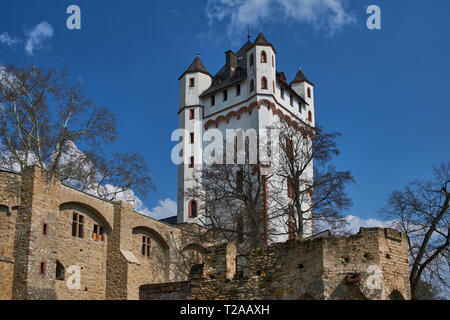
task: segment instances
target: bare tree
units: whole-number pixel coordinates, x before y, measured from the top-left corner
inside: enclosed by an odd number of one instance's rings
[[[287,121],[282,121],[268,129],[275,132],[275,135],[278,139],[278,151],[273,177],[270,181],[275,204],[273,209],[272,216],[284,216],[286,219],[279,219],[275,221],[284,221],[285,225],[281,232],[288,233],[303,237],[307,234],[305,229],[314,228],[313,234],[317,234],[326,230],[331,230],[335,233],[343,233],[346,224],[341,212],[348,209],[352,204],[345,191],[346,185],[354,181],[350,171],[338,171],[330,163],[339,153],[335,140],[341,134],[324,132],[322,128],[302,127],[291,126]]]
[[[395,191],[391,194],[386,206],[380,211],[384,216],[394,221],[393,226],[408,236],[408,242],[411,268],[410,277],[412,299],[419,299],[421,295],[421,286],[424,282],[434,285],[438,285],[445,290],[449,289],[448,279],[449,275],[449,245],[450,241],[449,232],[449,207],[450,193],[448,189],[450,180],[450,162],[442,164],[434,169],[434,177],[430,180],[416,180],[408,184],[403,191]]]
[[[264,245],[264,227],[266,218],[262,209],[263,191],[263,179],[258,165],[246,164],[219,164],[205,165],[193,175],[194,186],[186,190],[186,197],[199,200],[199,210],[202,214],[198,218],[201,225],[205,226],[207,231],[203,235],[219,241],[233,242],[237,244],[241,255],[247,255],[251,250]]]
[[[114,142],[117,136],[116,121],[112,113],[105,107],[98,107],[90,100],[85,98],[81,84],[69,84],[70,76],[65,69],[60,72],[53,69],[45,70],[36,67],[24,68],[10,66],[0,68],[0,168],[13,171],[21,171],[27,166],[36,165],[48,172],[59,175],[62,182],[84,191],[88,191],[109,200],[124,192],[131,190],[143,196],[153,187],[148,168],[142,157],[138,153],[122,154],[116,153],[106,156],[103,151],[103,146]]]
[[[300,130],[288,127],[284,123],[270,130],[278,129],[274,136],[280,141],[280,150],[268,154],[269,163],[261,163],[259,159],[255,164],[250,163],[250,148],[248,140],[245,144],[245,163],[236,162],[237,154],[242,151],[235,147],[235,163],[204,165],[193,173],[191,187],[185,191],[187,199],[199,199],[199,221],[215,239],[237,243],[239,254],[244,256],[252,250],[288,234],[290,230],[291,203],[297,208],[298,223],[294,228],[298,236],[302,237],[304,225],[312,220],[304,217],[314,210],[314,218],[319,222],[319,226],[327,224],[327,228],[337,228],[345,223],[339,212],[352,204],[344,192],[345,185],[353,180],[350,172],[337,172],[333,166],[325,166],[338,152],[334,139],[338,134],[323,134],[321,130],[308,129]],[[286,196],[286,180],[292,181],[294,191],[293,201],[289,202]],[[266,139],[272,135],[258,137],[258,143],[271,150],[272,146]],[[317,167],[312,178],[312,171],[308,176],[308,170],[312,168],[313,159]],[[286,145],[288,136],[298,143]],[[311,201],[311,190],[316,190],[313,203]],[[280,221],[289,228],[279,228]],[[259,146],[252,149],[259,150]]]

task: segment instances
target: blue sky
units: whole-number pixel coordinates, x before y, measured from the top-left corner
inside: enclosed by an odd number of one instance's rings
[[[174,209],[177,187],[177,167],[171,162],[170,153],[175,143],[170,141],[171,132],[177,127],[178,91],[178,78],[193,60],[197,51],[208,70],[213,74],[222,66],[228,49],[236,50],[246,41],[247,27],[251,29],[252,41],[261,30],[277,50],[278,71],[284,71],[288,79],[292,79],[300,66],[315,85],[316,120],[328,130],[341,132],[343,136],[338,141],[341,153],[334,163],[340,169],[350,169],[357,182],[347,190],[355,204],[346,214],[366,219],[379,218],[376,213],[393,190],[401,188],[414,178],[425,178],[431,175],[433,166],[450,159],[449,101],[450,45],[448,34],[450,30],[450,1],[436,0],[431,3],[415,0],[405,1],[311,0],[308,7],[303,0],[262,0],[240,1],[236,0],[172,1],[44,1],[5,0],[0,3],[0,64],[14,64],[19,66],[38,65],[42,67],[68,67],[77,81],[82,81],[86,92],[97,104],[108,106],[117,116],[120,136],[113,148],[121,152],[139,151],[150,165],[157,190],[144,199],[145,206],[158,215]],[[66,8],[73,3],[81,6],[82,30],[71,31],[66,28]],[[368,30],[366,26],[366,8],[373,3],[381,8],[382,30]],[[51,33],[46,29],[36,41],[31,52],[25,46],[32,32],[39,25],[51,27]]]

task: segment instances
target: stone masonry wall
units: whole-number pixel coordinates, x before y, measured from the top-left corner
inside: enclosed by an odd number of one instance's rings
[[[0,171],[0,275],[2,275],[0,278],[0,300],[10,299],[12,294],[14,259],[14,241],[15,227],[20,194],[21,176],[17,174],[8,172]]]
[[[35,166],[23,171],[21,175],[0,171],[0,283],[0,299],[222,299],[410,299],[409,282],[408,253],[405,235],[393,229],[369,228],[349,237],[328,237],[309,240],[295,239],[254,250],[250,255],[248,277],[236,276],[236,247],[232,244],[225,244],[209,248],[193,235],[199,232],[192,232],[193,225],[170,226],[135,212],[131,204],[123,202],[111,203],[60,184],[58,177],[50,176]],[[83,237],[72,236],[73,213],[84,216]],[[68,288],[67,282],[72,275],[68,269],[71,265],[80,268],[80,288]],[[143,235],[151,238],[151,254],[148,258],[141,253]],[[100,241],[93,237],[94,225],[103,226],[104,238]],[[191,268],[193,262],[185,257],[192,257],[200,263]],[[63,273],[56,275],[57,264],[63,267]],[[43,234],[43,224],[48,226],[47,234]]]
[[[405,299],[410,299],[408,275],[409,275],[406,236],[392,229],[370,228],[362,228],[358,234],[347,237],[330,237],[307,240],[298,239],[276,244],[253,251],[250,258],[250,272],[248,277],[230,279],[229,261],[233,261],[233,243],[212,248],[206,252],[205,265],[194,268],[191,277],[191,299],[283,299],[352,300],[364,299],[379,300],[386,300],[399,295]]]
[[[7,172],[0,172],[0,241],[0,299],[139,299],[139,287],[143,284],[187,280],[188,270],[185,266],[177,263],[185,247],[203,247],[185,228],[173,227],[135,212],[132,205],[124,202],[111,203],[61,184],[57,177],[51,176],[36,167],[29,167],[19,175]],[[72,226],[74,213],[84,216],[83,227],[84,233],[82,237],[72,236]],[[67,284],[74,274],[68,271],[70,267],[80,268],[80,288],[69,288]],[[151,257],[144,257],[141,252],[143,234],[151,238]],[[102,226],[105,237],[100,241],[93,236],[94,225]],[[63,273],[56,273],[57,265],[63,267]],[[47,235],[43,234],[44,223],[48,228]]]
[[[140,288],[140,294],[139,299],[142,300],[187,300],[190,296],[190,281],[179,282],[158,284],[152,284],[142,285]]]

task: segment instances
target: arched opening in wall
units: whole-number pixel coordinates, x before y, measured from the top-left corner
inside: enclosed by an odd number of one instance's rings
[[[267,89],[268,87],[267,79],[266,77],[262,77],[261,82],[261,89]]]
[[[265,51],[262,51],[261,54],[261,63],[267,63],[267,55]]]
[[[146,226],[138,226],[133,229],[132,251],[138,259],[140,263],[140,269],[143,273],[154,275],[157,279],[145,279],[146,281],[165,282],[169,282],[170,270],[170,252],[168,244],[164,237],[158,231]]]
[[[401,293],[397,290],[393,290],[390,294],[389,296],[389,300],[405,300],[405,299]]]
[[[69,232],[73,238],[86,239],[92,239],[92,240],[105,243],[107,239],[107,235],[111,232],[112,228],[106,219],[98,210],[87,204],[78,202],[67,202],[60,205],[60,210],[61,226],[64,226],[64,230],[61,230],[61,236],[65,237],[65,235]]]
[[[297,298],[296,300],[316,300],[311,294],[307,293],[306,293],[302,295]]]
[[[254,90],[254,81],[252,78],[250,81],[250,92],[253,92]]]
[[[272,54],[272,67],[274,67],[274,56]]]
[[[180,271],[186,275],[188,275],[193,265],[199,264],[203,264],[204,262],[204,256],[205,248],[199,244],[195,243],[192,243],[183,248],[181,256],[182,260],[182,266],[181,264],[182,270]]]
[[[311,98],[311,90],[308,86],[307,91],[307,97],[310,98]]]
[[[312,122],[312,112],[310,111],[308,111],[308,121],[311,122]]]
[[[250,66],[253,66],[254,64],[254,57],[253,52],[250,56]]]
[[[192,199],[189,203],[188,208],[189,206],[189,218],[194,218],[198,217],[198,205],[196,200],[194,199]]]

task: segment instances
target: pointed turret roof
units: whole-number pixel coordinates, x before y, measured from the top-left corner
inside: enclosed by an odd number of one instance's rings
[[[291,85],[295,83],[304,82],[306,82],[312,85],[313,85],[306,77],[302,71],[300,67],[295,77],[291,83]]]
[[[251,46],[248,46],[246,50],[248,51],[249,50],[252,48],[257,45],[264,46],[270,46],[276,54],[276,51],[272,44],[268,41],[267,40],[263,34],[263,33],[260,32],[254,42],[253,42]]]
[[[254,44],[271,45],[266,39],[262,33],[259,33],[254,43]]]
[[[189,67],[187,69],[180,77],[179,79],[181,79],[185,74],[199,72],[206,74],[210,76],[211,76],[203,64],[200,58],[199,59],[199,55],[197,52],[196,57]]]

